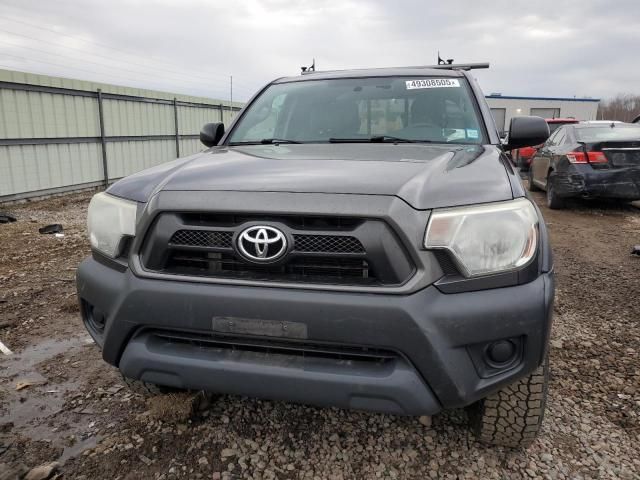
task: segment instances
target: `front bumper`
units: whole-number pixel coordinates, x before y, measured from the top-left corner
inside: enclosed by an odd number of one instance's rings
[[[564,169],[553,172],[556,180],[555,186],[557,194],[562,197],[577,197],[612,198],[634,200],[640,199],[640,167],[634,167],[596,170],[589,165],[575,164],[568,166]]]
[[[104,314],[104,331],[98,332],[90,323],[88,330],[102,347],[104,360],[121,369],[126,376],[171,386],[343,407],[412,415],[433,414],[442,409],[468,405],[535,369],[544,357],[550,329],[554,288],[553,272],[547,273],[524,285],[448,295],[431,286],[407,295],[376,294],[210,284],[140,278],[127,269],[120,271],[89,258],[80,265],[77,274],[77,286],[87,324],[87,306]],[[351,359],[297,355],[197,345],[171,342],[154,335],[157,331],[180,332],[216,337],[220,332],[214,332],[215,319],[289,322],[304,326],[304,334],[292,342],[380,349],[396,354],[392,360],[379,364]],[[506,369],[487,370],[478,362],[485,344],[505,338],[518,339],[521,345],[517,360]],[[276,337],[258,339],[268,343]]]

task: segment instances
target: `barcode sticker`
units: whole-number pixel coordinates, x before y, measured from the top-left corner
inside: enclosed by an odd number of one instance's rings
[[[455,79],[443,78],[436,79],[426,79],[406,80],[406,89],[413,89],[436,88],[443,88],[460,87],[459,80]]]

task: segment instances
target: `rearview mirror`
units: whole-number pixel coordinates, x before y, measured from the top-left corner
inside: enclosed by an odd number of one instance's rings
[[[543,118],[535,116],[520,116],[511,119],[509,131],[506,143],[504,146],[505,150],[511,150],[523,147],[540,145],[546,141],[550,134],[549,128],[547,123]]]
[[[224,134],[225,130],[223,123],[206,123],[202,128],[200,132],[200,140],[205,146],[210,147],[216,146]]]

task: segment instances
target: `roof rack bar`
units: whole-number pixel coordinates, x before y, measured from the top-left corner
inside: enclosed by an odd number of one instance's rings
[[[452,64],[427,65],[415,66],[393,67],[370,68],[348,69],[349,70],[378,70],[401,69],[434,69],[457,70],[487,69],[490,67],[489,62],[484,62],[482,63]],[[302,71],[300,75],[310,75],[316,73],[323,73],[343,71],[344,70],[335,70],[319,71],[306,69],[306,71]]]
[[[486,69],[487,69],[491,66],[489,62],[485,62],[481,63],[454,64],[440,64],[436,65],[416,66],[403,67],[401,68],[428,69],[436,69],[459,70]]]

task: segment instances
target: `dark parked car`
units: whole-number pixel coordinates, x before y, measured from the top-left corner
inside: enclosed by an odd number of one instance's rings
[[[77,286],[84,323],[109,363],[119,368],[128,384],[139,391],[156,392],[169,388],[193,389],[408,415],[433,415],[445,408],[468,407],[477,436],[483,441],[510,446],[527,445],[542,425],[548,378],[547,352],[554,294],[552,255],[544,221],[506,158],[504,150],[540,144],[548,137],[548,125],[537,116],[512,119],[509,145],[502,146],[483,95],[472,75],[456,66],[441,68],[408,68],[318,72],[273,81],[251,100],[226,131],[222,124],[207,124],[200,137],[210,149],[124,178],[92,199],[87,218],[93,254],[77,270]]]
[[[529,174],[529,190],[534,191],[540,189],[546,190],[547,203],[550,208],[563,208],[565,198],[571,197],[628,199],[633,200],[640,199],[640,124],[613,123],[608,124],[598,123],[571,125],[560,128],[552,135],[534,157]]]
[[[528,172],[529,170],[531,161],[538,149],[542,147],[542,143],[541,145],[523,147],[519,149],[514,150],[511,152],[513,163],[519,168],[521,172]],[[551,118],[545,120],[549,126],[550,134],[552,134],[561,126],[569,124],[576,124],[580,122],[573,118]]]

